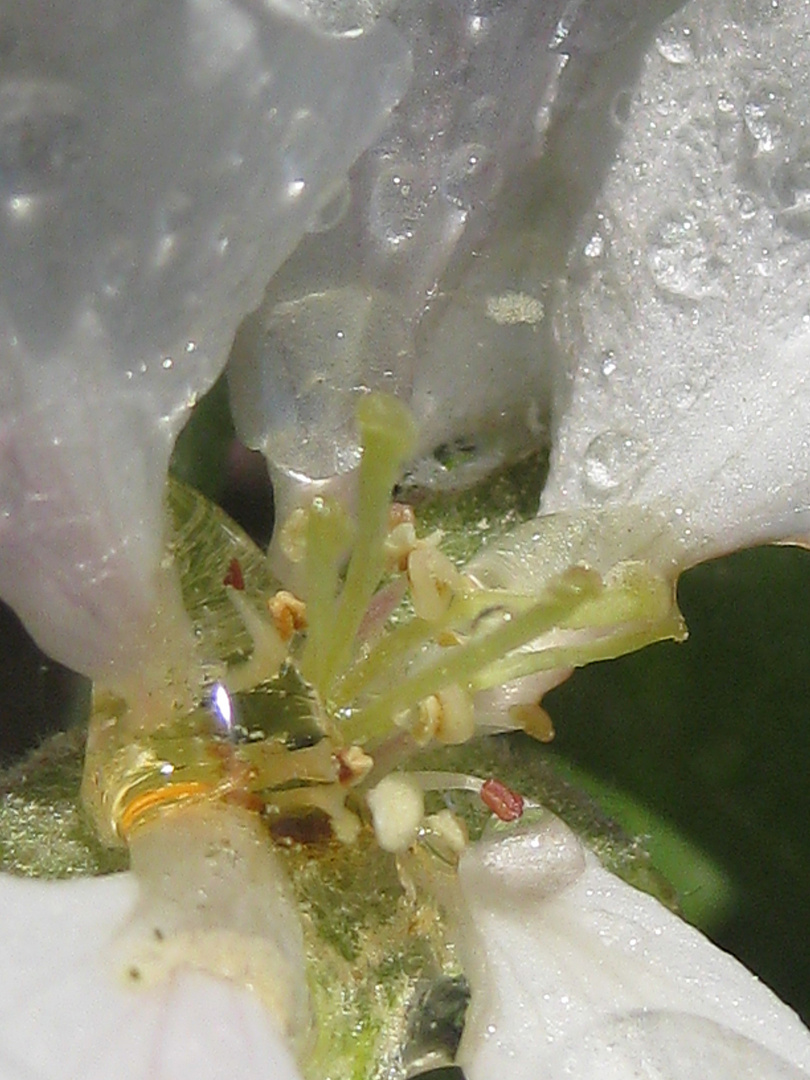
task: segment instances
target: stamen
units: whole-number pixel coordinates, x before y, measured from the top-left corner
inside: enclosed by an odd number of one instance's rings
[[[386,536],[391,492],[402,465],[412,452],[416,439],[416,429],[410,413],[399,401],[381,394],[371,394],[360,401],[357,413],[363,451],[358,476],[359,498],[357,538],[347,570],[345,584],[339,600],[335,623],[336,631],[328,643],[322,674],[322,690],[326,698],[337,675],[347,666],[364,613],[381,578],[384,567],[383,543]]]
[[[524,800],[522,796],[495,778],[490,778],[482,785],[480,796],[485,805],[502,821],[509,822],[517,820],[522,816],[524,808]]]
[[[447,853],[451,856],[459,856],[467,846],[469,839],[464,820],[446,808],[437,813],[429,815],[425,818],[423,829],[426,839],[434,846],[437,841],[440,846],[447,849]]]
[[[393,629],[359,659],[336,681],[330,698],[337,709],[344,708],[382,679],[389,680],[392,672],[405,657],[415,656],[421,646],[433,641],[444,647],[466,644],[466,639],[458,634],[459,629],[468,625],[481,626],[485,620],[530,610],[537,604],[531,597],[504,591],[483,589],[462,576],[466,591],[456,593],[446,614],[433,624],[417,617]]]
[[[374,702],[347,719],[342,729],[349,742],[360,742],[383,735],[391,722],[391,717],[452,683],[475,685],[478,689],[478,674],[503,656],[558,626],[575,611],[576,607],[597,595],[601,588],[601,581],[577,575],[573,582],[563,578],[549,594],[527,611],[514,617],[507,615],[497,629],[458,648],[447,650],[418,672],[392,687]]]
[[[423,792],[436,791],[443,792],[453,790],[469,792],[478,795],[482,788],[484,781],[477,777],[467,774],[433,770],[418,770],[407,773],[409,777],[418,784]]]
[[[318,497],[313,502],[308,512],[306,533],[305,562],[305,583],[308,612],[308,634],[300,664],[301,674],[323,695],[325,688],[327,658],[337,630],[337,598],[341,558],[351,538],[351,525],[345,512],[333,499]]]

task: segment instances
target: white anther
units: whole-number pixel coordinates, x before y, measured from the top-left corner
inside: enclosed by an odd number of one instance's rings
[[[382,849],[394,853],[405,852],[416,840],[424,815],[424,796],[421,788],[415,780],[403,774],[388,774],[368,793],[367,798],[378,843]]]
[[[434,737],[441,722],[442,712],[442,706],[437,695],[431,695],[419,703],[417,718],[411,729],[411,734],[417,744],[421,746],[427,745]]]
[[[457,745],[467,741],[475,734],[475,722],[473,702],[469,694],[455,683],[434,694],[427,697],[419,704],[418,717],[411,729],[412,736],[418,745],[425,745],[433,739],[446,745]]]

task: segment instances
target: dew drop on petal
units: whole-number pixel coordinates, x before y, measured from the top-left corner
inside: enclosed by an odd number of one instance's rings
[[[671,64],[680,66],[693,63],[695,59],[695,52],[692,32],[689,28],[678,25],[668,25],[661,30],[656,39],[656,49],[663,58]]]
[[[621,431],[608,430],[599,434],[589,443],[585,455],[582,480],[584,489],[589,496],[600,499],[604,499],[624,491],[632,479],[641,454],[637,441]]]
[[[696,300],[712,295],[719,295],[721,290],[718,275],[719,264],[714,257],[706,230],[695,214],[690,211],[672,210],[661,215],[650,230],[647,257],[649,267],[656,285],[665,293],[675,297]]]

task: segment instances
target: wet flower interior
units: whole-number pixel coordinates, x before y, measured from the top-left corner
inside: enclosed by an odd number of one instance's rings
[[[571,565],[537,595],[484,586],[442,551],[442,530],[420,524],[421,510],[391,496],[414,441],[408,410],[391,398],[370,394],[357,409],[362,454],[355,515],[323,495],[282,526],[284,545],[303,570],[301,597],[277,587],[263,554],[217,509],[189,488],[172,481],[167,495],[175,529],[167,548],[167,568],[178,574],[198,649],[192,667],[175,672],[175,686],[131,705],[124,691],[95,686],[82,789],[83,804],[103,845],[83,835],[84,871],[131,863],[144,895],[135,931],[116,950],[120,972],[136,994],[185,964],[250,985],[278,1017],[308,1076],[412,1075],[420,1067],[451,1062],[461,1034],[469,989],[457,952],[459,898],[456,866],[465,846],[493,821],[526,823],[548,801],[577,818],[579,831],[592,823],[574,798],[529,761],[504,763],[501,752],[474,737],[492,731],[481,703],[492,688],[538,671],[569,667],[684,632],[671,581],[637,562],[621,564],[604,578],[586,565]],[[617,866],[671,900],[640,850],[602,826],[595,839]],[[522,701],[501,717],[502,728],[522,729],[541,742],[554,734],[539,701]],[[61,798],[76,784],[76,741],[50,759]],[[256,896],[254,914],[231,911],[234,896]],[[210,898],[203,916],[185,894],[197,887]],[[40,851],[27,872],[50,872]],[[279,985],[292,988],[281,1000],[261,988]],[[225,891],[213,889],[207,873],[221,874]],[[73,872],[69,857],[54,872]]]
[[[428,743],[462,744],[476,734],[475,693],[542,670],[570,667],[651,641],[684,635],[671,584],[639,562],[620,564],[605,579],[585,565],[570,566],[538,596],[487,588],[459,570],[440,549],[441,533],[419,538],[412,509],[391,501],[391,491],[413,445],[413,427],[406,409],[393,399],[371,394],[357,410],[363,456],[359,474],[357,525],[336,500],[320,496],[281,527],[283,544],[304,567],[303,597],[270,586],[265,572],[253,582],[253,566],[235,554],[222,563],[220,588],[229,622],[243,624],[237,651],[202,658],[205,685],[196,708],[180,715],[143,715],[114,693],[96,688],[84,795],[103,837],[125,839],[139,821],[169,803],[209,798],[244,801],[274,818],[321,811],[339,839],[354,840],[360,822],[347,805]],[[551,732],[538,701],[513,707],[504,724],[544,738]],[[262,693],[269,719],[254,726],[242,697]],[[299,716],[289,716],[289,699],[298,696]],[[210,620],[212,598],[197,597]]]

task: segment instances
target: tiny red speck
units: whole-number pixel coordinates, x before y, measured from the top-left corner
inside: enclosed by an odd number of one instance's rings
[[[223,585],[232,587],[238,591],[244,591],[245,586],[243,574],[241,566],[237,558],[233,558],[230,563],[227,571],[223,580]]]
[[[500,820],[509,822],[519,819],[522,815],[524,807],[524,801],[522,796],[508,787],[497,779],[491,778],[484,782],[480,792],[480,798],[484,803]]]

